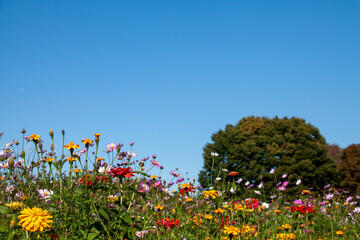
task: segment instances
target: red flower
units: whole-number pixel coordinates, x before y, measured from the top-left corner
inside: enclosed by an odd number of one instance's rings
[[[171,220],[168,218],[162,219],[162,218],[155,223],[159,226],[164,226],[164,228],[169,228],[169,227],[171,228],[176,226],[179,225],[179,219],[171,219]]]
[[[255,209],[259,207],[259,201],[256,199],[250,199],[246,200],[246,207],[248,208]]]
[[[85,184],[89,186],[90,186],[94,183],[91,181],[87,181],[90,179],[87,177],[85,177]],[[80,178],[79,182],[82,183],[84,182],[84,180]]]
[[[193,187],[187,187],[180,189],[180,194],[183,195],[184,193],[195,192],[195,188]]]
[[[227,175],[232,176],[237,176],[238,174],[238,172],[234,171],[232,171]]]
[[[116,167],[118,168],[112,168],[108,173],[113,177],[124,177],[129,178],[135,175],[134,174],[134,173],[130,167],[126,168]]]
[[[306,214],[307,211],[310,214],[314,212],[315,210],[313,208],[309,207],[305,207],[305,205],[297,205],[299,206],[295,206],[291,207],[291,211],[294,212],[298,212],[304,215]]]

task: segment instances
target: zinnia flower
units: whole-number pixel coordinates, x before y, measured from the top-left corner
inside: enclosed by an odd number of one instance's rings
[[[134,173],[130,167],[126,168],[116,167],[118,168],[112,168],[108,173],[113,177],[124,177],[129,178],[135,175],[134,174]]]
[[[21,211],[19,216],[18,217],[19,221],[20,219],[19,226],[22,226],[22,229],[27,231],[34,232],[42,232],[46,230],[46,228],[51,228],[50,223],[54,221],[51,220],[52,217],[47,210],[43,210],[39,208],[35,207],[31,209],[31,208],[27,207],[27,208]]]
[[[23,203],[19,202],[12,202],[4,205],[8,206],[13,212],[16,212],[21,209],[24,205]]]
[[[224,227],[224,233],[225,233],[231,236],[237,236],[240,232],[240,228],[237,228],[233,226],[228,226],[230,227]]]

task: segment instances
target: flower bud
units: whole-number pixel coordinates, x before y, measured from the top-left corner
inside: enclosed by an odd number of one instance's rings
[[[10,158],[8,162],[8,166],[11,168],[15,167],[14,166],[14,159],[12,158]]]
[[[141,211],[142,213],[146,213],[146,209],[147,211],[146,206],[144,206]]]
[[[89,196],[90,198],[94,198],[94,193],[92,192],[90,192]]]
[[[49,134],[52,139],[54,135],[54,134],[52,129],[51,128]]]
[[[144,166],[144,162],[142,161],[140,161],[139,164],[140,167],[143,167]]]
[[[24,129],[22,129],[21,133],[25,134],[26,132],[26,130]]]
[[[64,137],[65,134],[65,130],[62,130],[62,134]]]
[[[16,139],[15,144],[18,145],[19,145],[19,143]]]
[[[41,142],[40,141],[39,146],[40,150],[42,151],[43,146]]]
[[[25,158],[25,151],[23,150],[22,149],[21,154],[22,158]]]
[[[10,223],[9,227],[10,229],[11,230],[15,229],[16,225],[14,220],[13,219]]]

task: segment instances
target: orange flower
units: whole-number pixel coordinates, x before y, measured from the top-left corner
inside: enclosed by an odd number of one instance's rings
[[[102,135],[99,133],[94,133],[95,138],[96,137],[100,137]]]
[[[231,176],[235,176],[238,175],[238,172],[234,171],[232,171],[227,175]]]
[[[310,194],[312,193],[308,190],[302,190],[301,193],[304,194]]]
[[[38,142],[36,141],[40,140],[40,135],[34,134],[30,136],[29,135],[28,139],[33,140],[34,142]]]
[[[64,149],[65,148],[69,150],[73,150],[77,148],[78,149],[79,149],[79,145],[75,145],[73,142],[69,142],[69,145],[64,145]]]
[[[92,144],[94,142],[92,140],[88,139],[83,139],[82,142],[84,145],[88,146]]]

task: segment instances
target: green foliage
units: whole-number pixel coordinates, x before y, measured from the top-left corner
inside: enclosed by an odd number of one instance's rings
[[[353,193],[360,190],[360,144],[352,144],[343,150],[341,155],[340,160],[339,168],[341,177],[340,184],[341,187]]]
[[[264,117],[249,117],[241,119],[236,125],[227,125],[225,130],[220,130],[216,133],[212,135],[212,143],[205,144],[203,156],[204,160],[203,170],[199,173],[199,181],[203,186],[207,187],[213,184],[215,179],[225,167],[229,171],[237,171],[239,175],[245,181],[249,181],[255,185],[264,182],[264,187],[266,192],[273,191],[276,179],[280,182],[282,174],[286,174],[291,178],[296,180],[300,178],[305,186],[312,187],[317,190],[321,189],[324,185],[336,182],[338,175],[334,161],[327,155],[327,144],[317,128],[299,118],[277,118],[271,119]],[[295,184],[291,184],[286,188],[290,193],[299,189]],[[272,169],[276,169],[275,174],[275,179],[270,172]],[[218,153],[217,157],[210,153]]]

